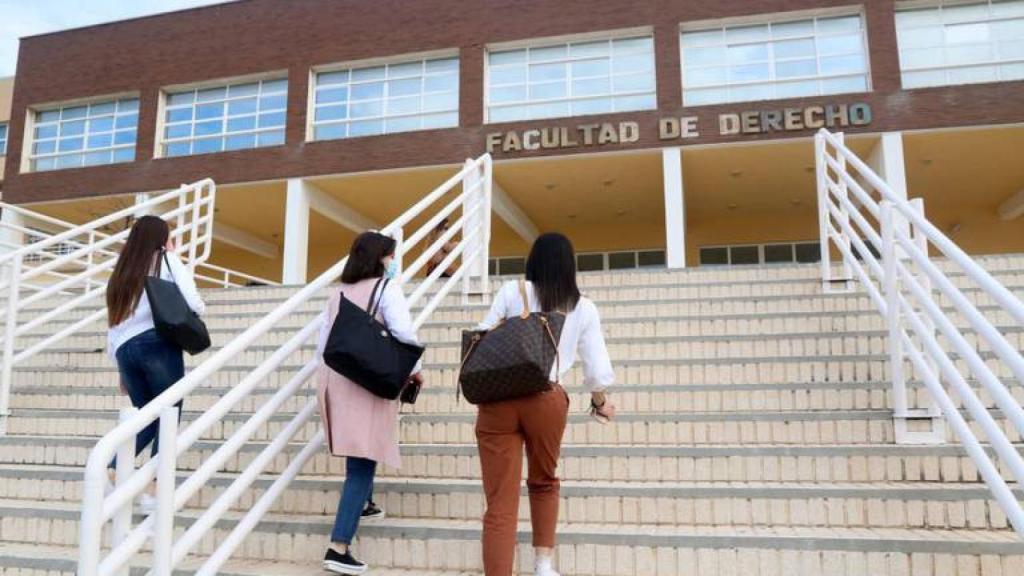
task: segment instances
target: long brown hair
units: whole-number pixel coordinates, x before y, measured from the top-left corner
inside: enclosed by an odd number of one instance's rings
[[[131,230],[108,282],[106,293],[106,300],[108,312],[108,326],[116,326],[125,320],[133,313],[141,298],[144,288],[145,277],[150,274],[157,256],[166,244],[169,236],[169,227],[165,221],[156,216],[146,215],[138,219]]]
[[[346,284],[353,284],[368,278],[378,278],[384,275],[385,269],[382,262],[383,258],[394,255],[396,247],[396,241],[392,238],[373,231],[366,231],[357,236],[351,247],[347,262],[343,270],[341,281]]]
[[[526,280],[530,281],[535,289],[540,302],[542,311],[548,312],[558,310],[569,312],[575,309],[581,297],[577,283],[575,253],[570,240],[560,233],[544,233],[535,240],[527,260],[525,274]]]

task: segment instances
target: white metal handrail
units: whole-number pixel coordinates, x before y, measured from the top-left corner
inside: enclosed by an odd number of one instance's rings
[[[152,575],[169,576],[266,467],[285,450],[293,438],[316,413],[316,398],[311,399],[236,478],[176,540],[173,536],[174,519],[178,512],[245,443],[307,383],[319,364],[316,357],[308,362],[190,474],[182,484],[175,486],[176,459],[245,398],[266,378],[319,332],[326,315],[320,314],[270,354],[214,404],[176,434],[177,414],[174,406],[278,324],[340,277],[348,257],[344,258],[294,294],[193,369],[169,389],[140,410],[126,409],[118,426],[99,440],[90,454],[85,473],[80,541],[79,576],[127,575],[130,561],[152,540],[153,554]],[[400,261],[415,246],[424,253],[400,274],[402,283],[410,280],[447,239],[458,244],[423,281],[409,300],[414,307],[449,267],[460,261],[453,272],[430,297],[413,323],[417,328],[460,281],[463,294],[489,294],[487,263],[489,253],[492,168],[490,155],[484,155],[465,166],[381,231],[397,239],[396,259]],[[322,430],[305,444],[254,505],[250,507],[196,573],[205,576],[215,574],[309,460],[325,444]],[[157,458],[134,470],[134,444],[137,433],[159,418],[161,427],[160,452]],[[158,509],[138,525],[132,528],[132,501],[156,478]],[[417,246],[441,219],[462,209],[448,233],[427,246]],[[106,467],[115,453],[119,454],[116,487],[105,497]],[[111,522],[110,549],[104,557],[101,538],[105,524]],[[422,223],[407,239],[403,230],[415,219]]]
[[[208,258],[212,233],[216,186],[212,180],[206,179],[165,193],[82,225],[75,225],[16,206],[4,204],[0,232],[5,235],[24,234],[27,227],[17,220],[30,220],[63,229],[51,235],[42,235],[40,240],[14,248],[0,256],[0,268],[4,273],[0,285],[0,293],[6,300],[4,310],[0,314],[4,322],[2,370],[0,374],[0,435],[5,431],[13,371],[15,366],[105,316],[105,307],[96,305],[106,291],[106,279],[116,263],[115,245],[124,242],[130,232],[129,228],[110,234],[102,231],[110,224],[142,214],[159,211],[167,204],[174,206],[157,215],[172,223],[172,234],[178,251],[191,263],[203,262]],[[18,350],[16,344],[19,338],[45,323],[75,315],[87,307],[82,314],[37,342]],[[19,310],[54,296],[62,296],[61,301],[23,323],[18,317]],[[70,251],[54,255],[53,248],[70,245]],[[6,244],[19,244],[5,240]],[[35,260],[30,265],[26,259]]]
[[[1001,416],[1019,437],[1024,436],[1024,410],[1006,384],[1024,385],[1024,356],[929,257],[929,250],[935,250],[963,271],[971,286],[1024,326],[1024,304],[925,217],[923,200],[903,198],[845,145],[843,134],[832,134],[823,129],[815,136],[815,148],[823,288],[850,288],[857,279],[888,324],[888,351],[897,442],[915,443],[945,441],[944,422],[952,428],[1018,535],[1024,536],[1024,507],[1000,471],[1001,464],[1020,488],[1024,486],[1024,457],[996,419]],[[907,395],[908,368],[924,383],[932,404],[916,409],[909,407]],[[942,308],[942,299],[948,300],[970,326],[971,334],[965,334]],[[976,381],[1001,412],[998,416],[987,407],[971,381]],[[842,258],[838,277],[831,261],[833,246]],[[923,433],[909,429],[911,422],[930,424],[932,429]],[[968,417],[980,428],[982,438],[971,428]]]

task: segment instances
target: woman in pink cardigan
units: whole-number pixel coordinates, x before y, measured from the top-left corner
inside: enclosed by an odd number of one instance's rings
[[[323,562],[324,569],[337,574],[357,575],[366,571],[367,566],[353,557],[350,548],[366,503],[371,495],[377,464],[381,463],[391,468],[399,468],[401,463],[397,435],[398,401],[378,397],[326,366],[322,361],[323,351],[339,308],[340,295],[366,310],[375,284],[383,276],[394,279],[397,268],[394,258],[396,243],[394,239],[375,232],[365,232],[355,239],[342,275],[340,289],[329,298],[326,312],[327,318],[321,330],[317,355],[322,359],[317,374],[320,411],[328,446],[332,455],[346,457],[346,477],[329,546]],[[377,317],[399,341],[418,344],[407,302],[398,283],[389,281],[381,296]],[[410,378],[418,384],[423,384],[418,364]]]

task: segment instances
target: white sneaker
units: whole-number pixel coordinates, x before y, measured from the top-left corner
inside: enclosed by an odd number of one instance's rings
[[[157,499],[153,496],[147,493],[142,493],[137,500],[139,511],[142,515],[148,516],[154,513],[157,507]]]
[[[535,576],[561,576],[558,572],[553,569],[550,559],[545,560],[547,561],[537,561],[535,564]]]

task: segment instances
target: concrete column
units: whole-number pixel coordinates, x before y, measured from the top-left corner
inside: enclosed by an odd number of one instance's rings
[[[871,152],[867,162],[872,169],[887,182],[898,198],[907,199],[907,189],[902,132],[888,132],[881,135],[878,143]]]
[[[680,148],[664,148],[662,152],[663,168],[666,237],[666,264],[668,268],[684,268],[686,264],[686,257],[685,234],[686,228],[684,190]]]
[[[304,181],[299,178],[291,178],[287,182],[282,281],[285,284],[304,284],[307,280],[308,245],[309,231],[310,208],[309,191]]]

